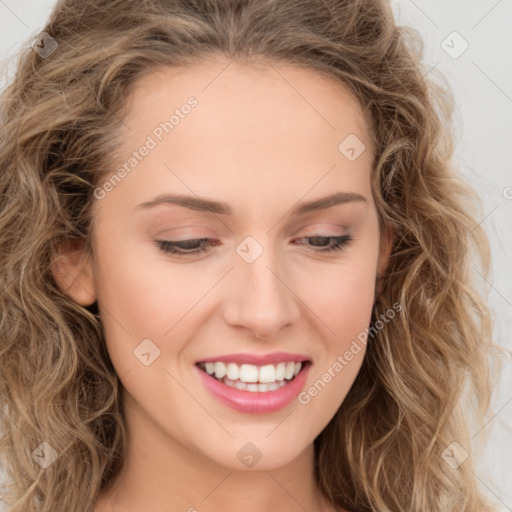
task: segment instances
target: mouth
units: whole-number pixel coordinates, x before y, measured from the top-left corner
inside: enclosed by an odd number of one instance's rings
[[[293,381],[311,365],[311,360],[299,361],[285,361],[274,364],[257,365],[249,364],[238,364],[233,362],[213,361],[196,363],[196,366],[210,377],[227,386],[241,390],[256,393],[276,391]]]

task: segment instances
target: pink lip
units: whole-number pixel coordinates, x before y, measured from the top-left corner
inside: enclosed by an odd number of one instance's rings
[[[262,355],[245,353],[221,355],[207,358],[196,361],[196,364],[200,362],[231,362],[239,364],[250,364],[260,366],[267,364],[277,364],[281,362],[303,362],[311,359],[306,355],[280,352]]]
[[[195,365],[195,367],[202,381],[207,388],[219,401],[240,412],[258,414],[276,412],[292,402],[303,389],[311,364],[307,364],[302,367],[300,372],[287,384],[274,391],[258,392],[252,392],[231,387],[219,381],[212,377]]]

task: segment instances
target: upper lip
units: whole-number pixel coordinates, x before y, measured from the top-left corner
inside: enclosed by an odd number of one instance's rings
[[[310,361],[310,358],[304,355],[300,354],[281,352],[275,352],[277,353],[265,354],[263,355],[259,354],[241,353],[220,355],[206,358],[196,361],[196,364],[202,362],[231,362],[239,364],[250,364],[258,366],[262,366],[268,364],[277,364],[283,362],[301,362]]]

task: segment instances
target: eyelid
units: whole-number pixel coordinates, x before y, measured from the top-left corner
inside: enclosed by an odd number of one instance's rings
[[[192,238],[194,239],[176,240],[171,241],[163,240],[155,240],[155,243],[159,249],[166,254],[171,254],[178,258],[184,259],[195,256],[204,254],[210,252],[209,247],[219,245],[219,241],[211,238]],[[333,235],[313,234],[308,236],[300,237],[293,240],[299,240],[303,239],[310,240],[319,238],[331,241],[327,246],[320,246],[316,250],[314,245],[308,245],[309,250],[318,255],[335,255],[332,253],[340,253],[353,242],[354,238],[349,234],[335,236]],[[195,245],[199,242],[199,247],[189,250],[186,246],[190,244]],[[207,246],[202,244],[207,241]],[[180,244],[185,245],[184,247],[180,247]]]
[[[212,228],[203,224],[188,224],[182,226],[159,230],[156,232],[154,236],[163,236],[166,234],[171,233],[175,236],[182,236],[180,235],[175,235],[174,232],[178,231],[190,229],[198,229],[200,233],[204,233],[208,232],[214,236],[219,236],[215,229]],[[191,233],[187,230],[184,236],[191,237],[193,236],[202,237],[202,234]]]
[[[330,231],[335,229],[336,233],[323,235],[324,236],[339,236],[350,229],[350,225],[346,223],[332,222],[327,222],[313,222],[305,224],[302,221],[299,228],[293,230],[292,236],[297,236],[297,233],[304,231],[308,232],[308,237],[310,231],[315,232],[322,232],[326,230]],[[338,230],[342,230],[341,234]]]

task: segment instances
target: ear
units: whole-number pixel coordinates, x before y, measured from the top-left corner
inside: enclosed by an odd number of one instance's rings
[[[96,292],[94,280],[94,269],[92,257],[85,247],[85,240],[74,239],[67,241],[60,246],[57,257],[51,265],[52,273],[57,284],[63,293],[67,295],[76,302],[83,306],[88,306],[92,304],[96,301]]]
[[[382,291],[383,281],[383,277],[385,273],[388,266],[394,240],[395,236],[394,230],[390,224],[387,224],[386,227],[381,234],[379,255],[377,267],[377,283],[376,281],[377,288],[376,292],[379,293]]]

